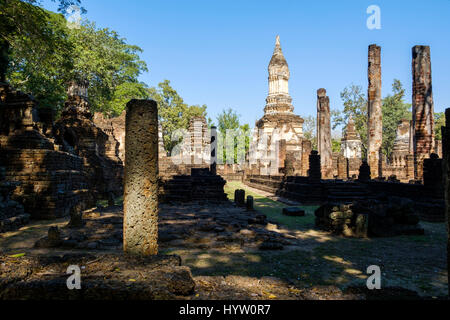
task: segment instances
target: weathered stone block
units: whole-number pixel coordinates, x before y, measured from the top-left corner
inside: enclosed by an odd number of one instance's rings
[[[253,196],[247,196],[246,207],[247,211],[253,211],[254,209],[254,200]]]
[[[235,198],[234,198],[236,205],[243,207],[245,206],[245,190],[240,189],[236,189],[238,190],[235,190]]]

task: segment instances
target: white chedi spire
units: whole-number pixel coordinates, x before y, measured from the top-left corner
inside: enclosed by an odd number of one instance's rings
[[[269,95],[278,94],[289,94],[288,85],[288,81],[290,77],[290,74],[287,62],[282,52],[280,41],[280,37],[277,35],[274,52],[268,67],[269,75]]]
[[[268,79],[269,91],[266,101],[265,113],[293,113],[292,99],[289,95],[289,87],[288,83],[290,76],[289,68],[281,48],[280,38],[277,34],[276,38],[274,51],[268,67],[268,71],[269,75]]]

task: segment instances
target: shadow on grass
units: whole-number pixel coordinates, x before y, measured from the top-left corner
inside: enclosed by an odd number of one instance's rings
[[[416,291],[424,296],[445,296],[447,292],[447,282],[445,240],[445,226],[425,223],[426,236],[403,236],[390,238],[362,239],[345,238],[324,233],[314,230],[314,211],[318,206],[301,206],[308,214],[304,217],[290,217],[281,215],[282,208],[289,206],[251,191],[239,182],[232,182],[224,186],[230,200],[234,199],[234,190],[238,188],[246,190],[246,194],[254,197],[255,209],[264,214],[272,221],[287,229],[283,232],[304,240],[306,250],[301,247],[283,251],[267,252],[262,251],[233,253],[205,252],[192,255],[180,253],[196,275],[224,275],[231,274],[256,277],[273,276],[289,281],[299,288],[318,285],[335,285],[341,288],[351,286],[365,286],[367,277],[366,270],[371,265],[379,265],[382,271],[382,286],[401,287]]]

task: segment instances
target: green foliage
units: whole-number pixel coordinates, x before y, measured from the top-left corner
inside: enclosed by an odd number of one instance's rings
[[[65,84],[70,78],[70,73],[73,68],[73,60],[71,57],[72,45],[69,40],[68,30],[65,26],[66,22],[65,18],[60,14],[54,14],[46,11],[46,25],[47,29],[45,41],[37,41],[34,37],[18,36],[10,40],[12,49],[10,56],[10,66],[8,70],[7,77],[11,85],[25,92],[32,94],[40,103],[40,107],[54,108],[57,109],[61,107],[66,97],[66,91]]]
[[[367,102],[365,94],[362,91],[362,87],[352,84],[348,87],[344,88],[340,95],[345,109],[341,112],[334,109],[331,113],[333,121],[333,130],[338,126],[346,127],[350,114],[355,122],[355,128],[357,132],[361,137],[362,145],[363,158],[365,158],[367,147]]]
[[[395,78],[392,87],[392,94],[385,97],[382,101],[383,127],[383,136],[382,151],[385,156],[390,157],[396,136],[397,129],[399,122],[403,119],[411,119],[411,105],[404,102],[404,94],[405,92],[400,81]]]
[[[96,28],[95,24],[86,20],[77,28],[69,28],[67,21],[63,15],[50,12],[40,8],[31,6],[31,11],[39,12],[38,27],[40,32],[44,34],[41,39],[19,33],[8,39],[12,49],[10,67],[8,71],[7,78],[13,86],[23,91],[34,95],[40,103],[40,107],[45,107],[60,110],[66,98],[66,87],[69,80],[83,79],[89,81],[89,98],[91,103],[92,111],[100,111],[112,116],[120,114],[128,101],[132,98],[147,98],[146,85],[138,81],[138,75],[148,70],[144,61],[140,60],[139,55],[142,51],[139,47],[127,44],[125,39],[120,37],[116,32],[106,28],[100,29]]]
[[[221,163],[230,162],[239,163],[240,160],[244,160],[246,154],[249,149],[250,139],[250,128],[248,124],[241,125],[239,119],[240,117],[233,109],[229,108],[223,110],[222,113],[217,116],[218,128],[218,150],[223,150],[223,152],[218,154],[218,162]],[[227,156],[227,149],[226,142],[233,143],[228,148],[233,150],[233,159]],[[229,130],[228,134],[234,134],[233,139],[225,139]]]
[[[47,23],[49,13],[40,7],[41,1],[37,0],[0,0],[0,81],[6,81],[5,76],[10,58],[10,49],[11,43],[20,40],[26,41],[30,52],[39,51],[45,46],[49,50],[53,49],[54,41],[53,43],[54,36],[51,23]],[[59,3],[59,11],[63,11],[72,5],[80,4],[80,0],[51,0]],[[82,7],[80,11],[85,12]]]
[[[107,28],[101,29],[97,29],[94,23],[85,20],[79,28],[70,29],[70,39],[73,45],[72,55],[74,62],[74,67],[71,73],[71,77],[85,79],[89,81],[89,96],[93,111],[101,111],[107,114],[118,115],[124,110],[126,102],[133,98],[148,98],[146,85],[138,81],[138,76],[143,72],[148,71],[146,63],[140,59],[139,54],[143,50],[137,46],[127,44],[126,39],[122,38],[114,31]]]
[[[249,150],[250,142],[250,138],[251,132],[249,124],[244,124],[240,126],[240,135],[244,138],[244,142],[243,149],[241,145],[238,145],[237,153],[237,157],[240,159],[245,159],[246,154]]]
[[[304,138],[310,141],[311,141],[313,150],[317,150],[317,137],[316,133],[317,123],[316,117],[310,116],[308,116],[304,118],[303,131]]]
[[[223,110],[222,113],[217,116],[218,128],[217,128],[222,134],[226,134],[226,130],[234,129],[238,129],[240,126],[239,117],[240,117],[233,109],[229,108]]]
[[[332,152],[335,153],[340,153],[341,151],[341,140],[339,139],[333,139],[331,140],[332,146]]]
[[[180,129],[188,129],[190,119],[194,116],[202,116],[206,117],[206,105],[200,106],[196,105],[188,106],[174,88],[170,87],[170,80],[165,80],[157,85],[159,87],[152,87],[147,90],[149,97],[158,103],[158,113],[159,121],[162,127],[163,139],[165,148],[168,153],[171,153],[172,149],[181,141],[182,137],[178,139],[173,139],[173,134]]]
[[[434,127],[435,132],[435,136],[437,140],[442,140],[442,133],[441,128],[446,125],[445,122],[445,113],[443,112],[439,112],[441,113],[435,113],[434,115],[435,129]]]

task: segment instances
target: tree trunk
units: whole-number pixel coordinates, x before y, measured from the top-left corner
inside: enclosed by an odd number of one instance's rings
[[[6,74],[9,62],[9,52],[10,46],[9,42],[5,39],[0,38],[0,82],[6,82]]]

